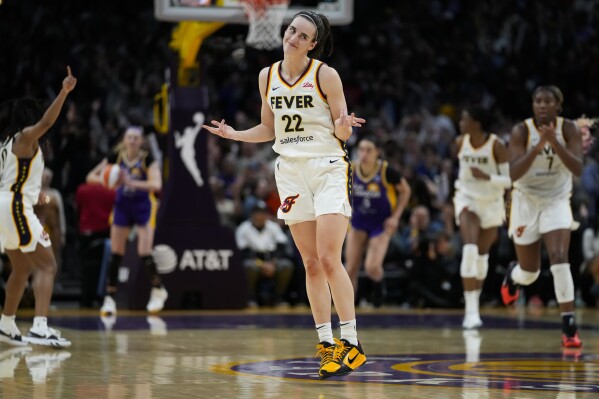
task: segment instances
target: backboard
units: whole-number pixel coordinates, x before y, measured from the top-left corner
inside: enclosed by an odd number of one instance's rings
[[[229,23],[248,24],[248,20],[245,15],[244,10],[239,0],[154,0],[155,8],[155,16],[158,20],[174,22],[185,21],[219,21]],[[326,15],[332,25],[346,25],[352,23],[353,17],[354,0],[292,0],[286,14],[285,21],[289,22],[296,13],[301,10],[311,10]]]

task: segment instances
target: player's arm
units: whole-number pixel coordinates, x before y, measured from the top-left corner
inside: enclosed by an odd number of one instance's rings
[[[89,184],[102,184],[102,172],[108,163],[108,160],[109,159],[105,158],[89,172],[86,177],[86,182]]]
[[[398,228],[400,219],[409,201],[411,194],[411,189],[406,179],[401,176],[398,172],[390,168],[386,168],[386,180],[393,185],[398,195],[397,204],[391,215],[384,221],[384,229],[389,234],[393,234]]]
[[[411,188],[407,181],[403,176],[399,183],[395,185],[399,197],[398,200],[397,205],[391,216],[399,221],[410,199],[411,195]]]
[[[454,144],[454,148],[452,152],[454,152],[453,156],[455,157],[453,158],[457,158],[459,157],[459,153],[463,144],[464,136],[462,135],[460,135],[455,139]]]
[[[37,142],[53,125],[56,121],[59,115],[63,105],[69,92],[73,90],[76,84],[77,80],[72,76],[70,67],[67,66],[67,70],[68,74],[63,81],[61,90],[52,103],[45,112],[41,119],[34,125],[24,128],[20,140],[24,141],[23,145],[30,145]]]
[[[504,143],[500,140],[495,140],[493,148],[494,155],[497,165],[497,174],[491,174],[488,179],[490,183],[496,186],[506,189],[510,188],[512,181],[510,177],[508,157],[507,149]]]
[[[125,186],[138,190],[152,192],[159,192],[162,188],[162,179],[159,167],[157,161],[153,161],[147,170],[148,176],[147,180],[135,180],[125,177]]]
[[[211,123],[214,126],[202,125],[203,128],[221,137],[238,141],[253,142],[265,142],[273,140],[275,136],[274,123],[274,115],[268,104],[266,95],[269,67],[262,69],[259,75],[259,87],[262,100],[261,113],[261,123],[254,127],[244,131],[237,131],[227,124],[224,119],[220,121],[212,120]]]
[[[583,170],[582,141],[582,135],[577,125],[573,122],[569,120],[564,120],[562,130],[566,145],[562,145],[555,137],[550,142],[555,152],[566,167],[576,176],[581,176]]]
[[[528,138],[528,130],[524,123],[520,123],[513,127],[508,148],[509,170],[509,174],[513,182],[521,178],[528,170],[531,166],[540,150],[541,151],[547,141],[542,136],[537,145],[529,151],[526,151]]]
[[[335,129],[334,134],[339,140],[347,141],[351,135],[353,127],[361,127],[361,124],[366,122],[365,119],[356,117],[352,112],[349,116],[347,106],[340,77],[336,70],[326,65],[322,65],[318,71],[319,75],[317,79],[329,105],[331,114],[334,121]]]

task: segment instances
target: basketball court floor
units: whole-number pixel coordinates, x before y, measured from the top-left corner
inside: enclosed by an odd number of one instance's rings
[[[578,313],[584,345],[582,351],[564,353],[560,347],[560,321],[556,309],[533,314],[525,309],[494,309],[483,312],[484,327],[477,331],[462,331],[460,311],[412,311],[397,309],[363,310],[358,313],[358,333],[368,358],[367,364],[349,376],[321,381],[317,379],[318,359],[313,357],[317,338],[308,308],[281,311],[189,312],[166,312],[150,318],[144,313],[120,312],[115,324],[105,323],[93,312],[62,310],[54,313],[50,321],[74,342],[67,351],[36,347],[21,349],[0,344],[0,398],[211,398],[283,398],[342,399],[375,398],[456,398],[587,399],[599,397],[599,310],[583,310]],[[28,315],[21,313],[20,326],[23,332],[29,327]]]

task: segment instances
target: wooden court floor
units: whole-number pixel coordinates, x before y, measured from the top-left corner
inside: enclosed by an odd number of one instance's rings
[[[133,398],[264,398],[315,399],[400,398],[404,399],[449,398],[589,399],[599,397],[599,311],[592,309],[578,311],[584,348],[579,352],[564,353],[561,349],[559,316],[555,310],[532,314],[525,309],[514,310],[494,309],[483,312],[484,327],[477,331],[461,330],[461,314],[457,311],[410,311],[395,309],[360,311],[358,317],[358,333],[368,358],[368,363],[350,376],[322,381],[316,378],[318,360],[313,357],[317,340],[309,310],[304,308],[285,311],[193,312],[166,312],[157,317],[148,317],[143,313],[119,313],[118,318],[104,323],[94,312],[56,311],[50,319],[74,344],[67,351],[36,347],[20,350],[0,344],[0,398],[92,398],[110,399]],[[29,327],[28,315],[21,313],[19,325],[24,332]]]

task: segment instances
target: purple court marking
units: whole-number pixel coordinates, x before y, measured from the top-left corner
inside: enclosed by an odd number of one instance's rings
[[[168,330],[189,329],[222,329],[245,328],[313,328],[314,322],[311,315],[275,314],[237,314],[235,315],[165,315],[160,317]],[[456,315],[430,314],[426,315],[396,314],[385,314],[383,315],[358,315],[358,322],[361,329],[366,328],[461,328],[462,315]],[[484,328],[505,329],[561,329],[560,322],[533,321],[529,320],[523,321],[505,317],[483,316]],[[66,317],[51,317],[51,323],[59,327],[81,330],[104,330],[105,326],[98,317],[64,316]],[[112,330],[143,330],[150,329],[146,316],[118,316]],[[582,325],[583,329],[599,330],[599,326]]]
[[[556,353],[500,353],[496,354],[482,354],[478,363],[466,363],[465,356],[461,354],[390,355],[368,356],[367,364],[361,367],[355,372],[347,376],[326,380],[360,383],[370,383],[448,387],[470,389],[500,389],[504,391],[527,391],[599,392],[599,378],[596,371],[599,366],[599,355],[585,355],[575,358]],[[304,380],[318,380],[317,373],[320,360],[312,358],[296,358],[289,359],[240,364],[230,367],[232,371],[244,374]]]

